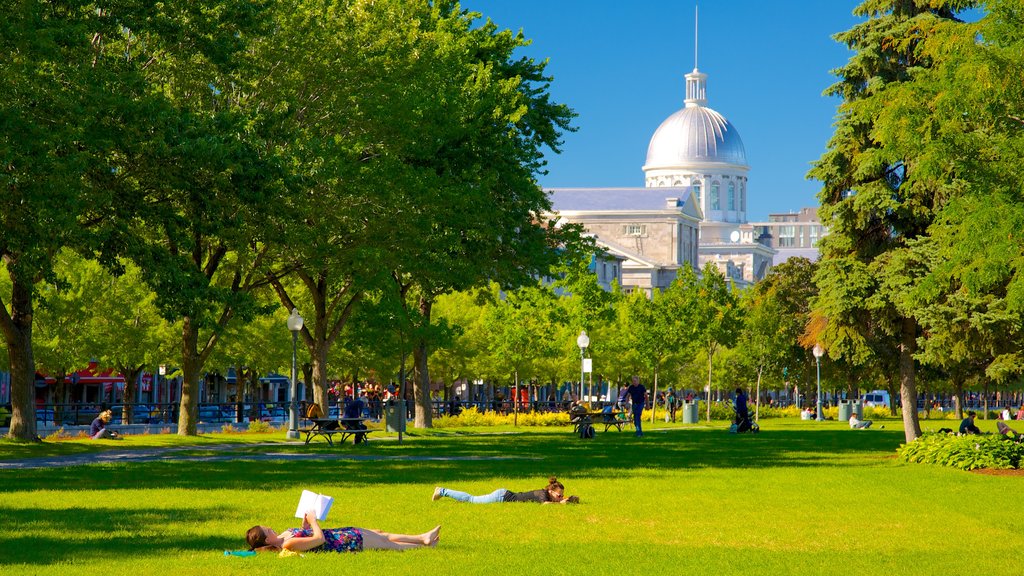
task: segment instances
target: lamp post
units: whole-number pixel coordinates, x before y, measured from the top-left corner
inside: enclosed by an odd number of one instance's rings
[[[816,413],[817,415],[816,420],[821,421],[825,420],[822,414],[821,388],[820,373],[820,358],[824,355],[824,350],[820,344],[816,344],[812,351],[816,360],[817,376],[817,394]]]
[[[582,330],[577,338],[577,344],[581,352],[581,369],[580,392],[579,397],[582,402],[585,373],[585,367],[584,363],[585,355],[585,349],[589,346],[590,340],[585,330]]]
[[[297,430],[298,426],[298,416],[296,399],[297,395],[297,337],[299,332],[303,326],[303,319],[299,314],[297,309],[293,308],[290,315],[287,320],[287,327],[292,333],[293,352],[290,391],[289,422],[289,427],[286,438],[298,440],[300,436]]]

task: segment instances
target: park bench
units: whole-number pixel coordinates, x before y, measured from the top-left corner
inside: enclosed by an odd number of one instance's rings
[[[570,414],[570,424],[573,425],[573,433],[582,437],[583,430],[588,426],[592,426],[603,425],[606,433],[613,425],[617,430],[622,431],[624,425],[632,425],[632,421],[625,418],[622,412],[579,412]]]
[[[366,435],[376,431],[359,428],[365,418],[344,418],[338,419],[310,418],[311,426],[307,428],[302,428],[298,432],[306,434],[304,443],[308,445],[313,438],[320,437],[326,439],[329,445],[334,446],[333,435],[340,435],[340,443],[344,443],[348,438],[352,437],[355,444],[361,434],[365,442]]]

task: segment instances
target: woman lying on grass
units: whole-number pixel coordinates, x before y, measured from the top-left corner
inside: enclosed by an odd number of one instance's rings
[[[288,550],[294,552],[354,552],[370,549],[395,550],[399,551],[428,546],[435,547],[439,539],[440,525],[428,532],[417,535],[393,534],[371,529],[351,527],[328,529],[321,529],[314,511],[308,511],[305,516],[302,528],[289,529],[279,534],[267,526],[254,526],[247,531],[246,540],[252,551],[273,551]]]
[[[481,496],[474,496],[467,493],[436,486],[431,499],[435,501],[444,497],[448,497],[461,502],[468,502],[478,504],[484,504],[504,502],[536,502],[544,504],[558,503],[563,504],[571,503],[578,504],[580,499],[576,496],[564,497],[564,486],[554,477],[550,477],[547,488],[526,492],[513,492],[503,488],[496,490],[490,494]]]

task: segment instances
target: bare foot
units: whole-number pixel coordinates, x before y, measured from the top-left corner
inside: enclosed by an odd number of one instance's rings
[[[440,524],[433,529],[427,533],[424,534],[424,545],[432,547],[436,546],[439,540],[439,533],[441,528]]]

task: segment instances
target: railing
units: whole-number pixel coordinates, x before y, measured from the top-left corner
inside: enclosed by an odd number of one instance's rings
[[[200,403],[197,410],[198,422],[222,424],[246,422],[252,420],[258,420],[278,423],[287,421],[289,403],[253,403]],[[66,426],[89,425],[99,413],[101,407],[93,404],[47,404],[36,406],[36,423]],[[181,404],[176,403],[144,403],[132,404],[132,424],[177,424]],[[123,405],[118,404],[107,407],[112,411],[111,425],[122,425]]]
[[[197,411],[198,422],[216,424],[246,423],[252,419],[278,424],[287,423],[290,403],[286,402],[263,402],[259,403],[199,403]],[[457,406],[463,410],[472,407],[482,412],[496,412],[502,414],[511,414],[517,409],[520,413],[535,412],[566,412],[570,402],[554,401],[539,401],[519,402],[517,408],[511,400],[499,400],[462,401],[457,405],[451,401],[434,400],[430,402],[433,418],[454,413]],[[36,418],[39,424],[66,426],[76,425],[88,426],[98,414],[100,405],[80,404],[55,404],[37,405]],[[132,424],[170,425],[178,422],[180,403],[140,403],[132,405]],[[368,400],[364,406],[363,416],[373,419],[384,419],[384,402],[377,400]],[[123,405],[108,406],[112,411],[111,425],[122,425]],[[328,413],[329,417],[339,417],[343,409],[342,404],[332,400]],[[414,401],[406,401],[407,419],[414,419],[416,407]],[[300,420],[304,414],[307,403],[302,401],[298,405]],[[606,403],[595,402],[593,408],[603,407]],[[659,400],[658,406],[663,408],[664,402]],[[647,410],[651,407],[652,401],[648,400]]]

